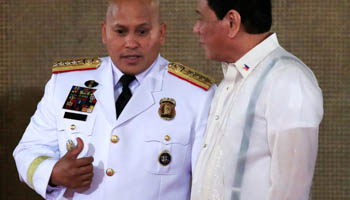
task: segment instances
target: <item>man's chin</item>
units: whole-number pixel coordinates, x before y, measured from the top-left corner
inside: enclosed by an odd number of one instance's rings
[[[119,67],[118,65],[118,69],[125,74],[134,75],[136,75],[142,72],[146,69],[148,68],[146,67],[145,67],[140,63],[126,63],[124,64]]]
[[[212,54],[210,52],[206,51],[206,58],[210,60],[219,62],[223,62],[222,58],[221,60],[220,57],[216,56],[218,55]]]

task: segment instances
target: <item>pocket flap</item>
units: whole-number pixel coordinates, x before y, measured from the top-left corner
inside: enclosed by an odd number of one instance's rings
[[[164,144],[179,144],[186,145],[189,143],[191,134],[190,131],[186,132],[187,131],[180,131],[177,129],[172,130],[174,131],[166,130],[168,131],[163,130],[149,131],[145,131],[144,133],[145,141],[148,142],[160,142]]]

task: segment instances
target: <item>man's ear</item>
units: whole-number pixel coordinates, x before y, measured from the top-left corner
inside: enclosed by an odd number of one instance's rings
[[[235,37],[239,31],[241,24],[241,17],[239,13],[235,10],[229,10],[225,16],[223,20],[225,21],[225,23],[228,27],[229,33],[228,31],[228,36],[231,38]]]
[[[102,21],[101,24],[101,32],[102,40],[103,44],[106,44],[106,40],[107,38],[106,33],[107,35],[106,27],[107,29],[106,25],[106,21]]]
[[[162,45],[165,43],[166,34],[167,24],[166,24],[162,22],[160,24],[160,41]]]

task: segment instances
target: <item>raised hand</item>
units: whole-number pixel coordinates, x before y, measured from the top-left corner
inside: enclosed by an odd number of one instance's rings
[[[55,165],[52,172],[50,179],[50,185],[62,186],[75,189],[82,188],[88,188],[92,182],[93,174],[93,167],[92,163],[93,161],[93,157],[85,157],[77,159],[78,156],[83,149],[84,144],[81,138],[77,138],[77,147],[66,153]]]

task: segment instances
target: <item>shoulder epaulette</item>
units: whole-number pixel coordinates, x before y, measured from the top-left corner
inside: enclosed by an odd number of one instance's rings
[[[179,63],[169,63],[168,68],[168,72],[186,81],[190,82],[190,83],[199,87],[207,91],[214,82],[214,80],[208,76],[201,73],[189,67],[183,65]]]
[[[86,58],[72,59],[60,60],[55,62],[52,69],[52,73],[56,74],[57,73],[69,72],[74,71],[91,70],[96,69],[100,66],[101,62],[101,60],[100,59],[96,57],[97,58]]]

